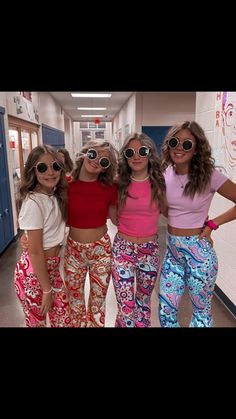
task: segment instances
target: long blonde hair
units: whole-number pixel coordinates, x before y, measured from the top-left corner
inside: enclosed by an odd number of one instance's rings
[[[72,174],[73,180],[78,180],[85,156],[88,150],[92,148],[94,149],[101,148],[109,151],[109,158],[111,165],[106,169],[101,171],[98,176],[99,181],[104,184],[108,184],[112,185],[114,182],[117,175],[118,152],[115,148],[110,142],[106,141],[102,141],[91,140],[86,143],[81,150],[79,154],[75,163],[75,168]]]

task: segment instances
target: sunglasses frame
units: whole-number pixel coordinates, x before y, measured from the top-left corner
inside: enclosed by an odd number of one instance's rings
[[[108,157],[102,156],[104,157],[99,158],[98,162],[99,162],[100,167],[103,169],[108,169],[110,167],[111,163]],[[95,149],[89,148],[91,149],[88,149],[86,153],[86,157],[90,160],[94,160],[97,159],[98,155],[98,153]],[[101,162],[104,158],[105,159],[109,162],[108,166],[104,167],[105,166],[102,166]],[[96,154],[97,155],[93,158],[90,158],[88,155],[88,154],[90,151],[94,151]]]
[[[168,147],[171,149],[176,149],[180,143],[182,147],[182,149],[186,152],[187,152],[191,151],[194,145],[194,143],[192,139],[188,138],[185,139],[181,142],[178,138],[173,136],[174,137],[171,137],[168,141]],[[187,149],[187,151],[184,147],[184,143],[187,141],[190,142],[192,144],[190,149]],[[174,147],[170,145],[170,141],[173,139],[175,139],[177,142],[176,146]]]
[[[36,168],[37,172],[43,174],[41,173],[46,173],[49,167],[50,167],[56,172],[58,172],[62,170],[62,168],[59,163],[56,160],[54,161],[49,165],[43,162],[38,162],[34,167]],[[42,164],[46,166],[46,170],[42,171],[39,170],[38,167],[41,163]],[[56,163],[56,164],[59,168],[60,169],[56,169],[53,167],[55,163]]]
[[[149,148],[146,146],[141,146],[137,151],[130,147],[129,147],[123,151],[124,155],[126,159],[132,159],[136,154],[137,152],[138,154],[141,158],[149,157],[148,156],[150,152],[150,148]],[[143,156],[140,153],[140,149],[142,148],[146,148],[144,149],[148,150],[147,155]],[[133,151],[133,155],[131,157],[127,157],[126,155],[126,151],[128,150],[132,150]]]

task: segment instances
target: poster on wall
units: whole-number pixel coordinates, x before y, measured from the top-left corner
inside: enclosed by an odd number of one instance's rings
[[[215,163],[219,170],[228,176],[231,180],[236,181],[236,92],[216,92],[215,103],[215,113],[214,136],[214,140],[213,155],[215,159]]]

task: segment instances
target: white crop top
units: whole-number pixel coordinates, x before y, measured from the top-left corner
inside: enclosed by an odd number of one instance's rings
[[[33,192],[28,194],[24,201],[23,201],[19,216],[19,228],[26,231],[31,230],[43,229],[43,246],[44,250],[51,248],[63,242],[65,231],[65,223],[62,217],[60,209],[58,203],[57,199],[54,195],[50,196],[42,193],[37,192]]]

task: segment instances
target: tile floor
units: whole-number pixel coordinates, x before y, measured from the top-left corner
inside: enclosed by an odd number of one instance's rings
[[[18,242],[14,242],[0,257],[0,327],[25,327],[23,314],[19,303],[16,297],[13,282],[13,277],[15,265],[19,257],[21,251]],[[214,295],[213,300],[213,314],[215,325],[215,327],[236,327],[236,320],[218,298]],[[105,328],[114,327],[117,309],[115,296],[112,282],[110,282],[107,296],[106,313],[106,317]],[[183,298],[181,303],[180,318],[180,323],[182,327],[187,327],[191,317],[191,305],[187,293]],[[157,293],[158,287],[158,282],[156,288],[152,295],[152,312],[151,323],[152,327],[160,327],[160,326],[157,314],[158,310],[158,297]],[[165,221],[161,217],[159,231],[159,237],[161,256],[162,259],[165,249],[165,239],[166,225]],[[109,232],[112,240],[116,232],[116,228],[108,221]],[[86,298],[88,300],[89,286],[88,281],[87,280],[85,292]]]

